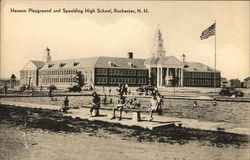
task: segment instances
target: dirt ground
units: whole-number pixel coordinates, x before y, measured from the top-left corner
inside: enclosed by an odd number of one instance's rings
[[[176,128],[169,128],[153,131],[138,128],[119,126],[121,125],[90,121],[82,119],[73,119],[69,117],[64,117],[56,111],[51,110],[37,109],[0,105],[0,159],[15,159],[20,160],[25,159],[29,160],[38,159],[59,159],[57,160],[76,159],[92,160],[101,159],[139,159],[149,160],[156,159],[177,160],[200,159],[204,160],[217,159],[237,159],[242,160],[249,159],[249,141],[249,137],[231,134]]]
[[[97,160],[101,159],[105,160],[112,159],[117,159],[124,160],[122,159],[145,160],[159,159],[168,160],[184,160],[205,159],[209,160],[214,159],[230,159],[234,160],[236,159],[241,160],[248,159],[249,155],[249,151],[246,149],[235,148],[231,146],[224,148],[220,148],[202,145],[196,142],[189,143],[184,145],[176,144],[164,144],[158,143],[138,142],[123,140],[119,137],[115,136],[100,137],[91,136],[81,133],[69,134],[64,132],[60,133],[50,132],[39,129],[29,130],[27,134],[29,146],[26,149],[25,145],[26,137],[23,131],[15,127],[10,127],[5,125],[1,125],[1,132],[0,136],[1,146],[1,154],[0,159],[5,160],[5,159],[22,160],[22,159],[29,160],[58,160],[66,160],[71,159],[78,160]]]

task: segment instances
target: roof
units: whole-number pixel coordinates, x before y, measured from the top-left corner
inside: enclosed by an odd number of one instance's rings
[[[177,67],[175,68],[183,67],[182,61],[181,63],[175,56],[163,56],[165,57],[161,57],[157,58],[153,57],[148,58],[145,60],[145,64],[147,64],[153,66],[159,65],[169,67]]]
[[[182,62],[177,59],[176,57],[172,56],[166,56],[164,57],[160,57],[159,62],[158,60],[158,64],[165,66],[176,67],[182,67],[183,66]]]
[[[83,68],[94,67],[94,66],[96,63],[99,57],[91,57],[89,58],[72,59],[62,60],[57,60],[48,62],[42,67],[42,71],[44,69],[55,69],[72,68],[70,69],[77,68]]]
[[[127,58],[109,57],[92,57],[88,58],[72,59],[65,60],[61,60],[51,61],[45,64],[42,68],[43,69],[54,69],[69,68],[73,69],[74,68],[87,68],[91,67],[104,68],[112,68],[131,69],[147,69],[145,65],[144,64],[144,59],[133,59]]]
[[[144,64],[147,64],[152,66],[156,66],[157,62],[158,62],[159,58],[151,57],[146,59],[145,60]]]
[[[97,62],[95,66],[95,67],[100,68],[113,68],[130,69],[147,69],[147,68],[144,64],[144,59],[125,58],[111,57],[100,57]]]
[[[44,67],[43,66],[45,63],[46,62],[40,61],[31,60],[32,63],[38,68]]]
[[[193,72],[213,72],[217,71],[215,72],[221,72],[219,71],[214,69],[203,64],[199,62],[182,62],[184,67],[185,72],[186,71]]]

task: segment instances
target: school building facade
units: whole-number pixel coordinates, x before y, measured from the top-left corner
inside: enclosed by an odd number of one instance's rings
[[[61,60],[52,60],[50,50],[48,47],[45,51],[46,58],[45,61],[31,61],[27,64],[24,67],[20,72],[20,76],[21,84],[31,84],[35,86],[46,86],[50,85],[61,86],[71,86],[76,84],[76,73],[80,71],[86,85],[97,86],[116,86],[121,83],[125,83],[131,86],[154,85],[158,87],[178,86],[181,87],[185,86],[189,87],[214,87],[215,77],[216,75],[216,86],[220,87],[220,72],[199,62],[187,62],[183,59],[182,61],[178,60],[175,56],[166,56],[165,53],[164,43],[161,31],[158,29],[155,33],[150,57],[146,59],[137,59],[133,58],[133,53],[129,52],[127,57],[124,58],[120,57],[102,57],[104,56],[96,57],[75,59]]]

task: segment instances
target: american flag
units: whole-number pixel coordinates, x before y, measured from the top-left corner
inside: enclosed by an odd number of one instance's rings
[[[201,40],[209,38],[211,36],[215,35],[215,23],[201,33],[201,37],[200,35]]]

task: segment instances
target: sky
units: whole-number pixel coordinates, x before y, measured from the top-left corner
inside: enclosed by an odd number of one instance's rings
[[[1,1],[1,69],[0,78],[8,78],[13,74],[19,77],[19,72],[29,60],[44,60],[46,47],[50,47],[52,60],[81,58],[88,57],[101,56],[126,57],[129,51],[133,52],[135,58],[148,58],[153,45],[153,37],[158,27],[162,32],[167,56],[174,56],[180,59],[183,52],[186,56],[186,61],[200,62],[214,68],[215,50],[215,35],[204,40],[200,40],[201,32],[210,26],[216,21],[216,59],[217,70],[221,71],[222,76],[229,79],[236,78],[242,80],[250,75],[249,20],[249,1],[243,1],[239,2],[233,1],[210,1],[206,2],[198,1],[189,2],[179,1],[177,2],[165,1],[95,1],[38,1]],[[97,9],[103,9],[107,10],[120,9],[128,10],[147,9],[148,13],[97,13]],[[11,9],[28,11],[29,7],[35,10],[57,9],[61,9],[61,13],[39,13],[29,12],[23,13],[11,12]],[[62,8],[83,10],[88,9],[94,9],[96,13],[63,13]]]

